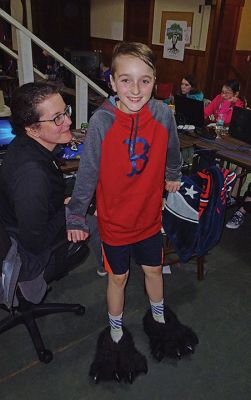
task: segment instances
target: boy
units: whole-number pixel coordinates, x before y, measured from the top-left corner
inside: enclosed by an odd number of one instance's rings
[[[100,335],[95,359],[91,367],[90,374],[94,379],[124,379],[131,382],[139,372],[147,372],[146,360],[135,348],[130,334],[122,325],[122,316],[124,305],[124,292],[129,270],[130,255],[132,253],[137,264],[141,264],[145,275],[145,283],[152,311],[145,319],[145,329],[149,335],[149,323],[156,337],[155,323],[161,337],[165,336],[165,321],[163,300],[162,255],[161,219],[162,207],[162,197],[164,186],[164,174],[166,178],[165,189],[173,193],[180,188],[181,166],[180,147],[172,112],[165,106],[150,97],[155,83],[155,59],[153,53],[146,45],[139,43],[119,43],[114,50],[111,67],[111,84],[116,96],[109,98],[95,113],[90,121],[84,150],[81,160],[74,192],[69,206],[67,218],[68,239],[74,242],[88,238],[88,230],[84,218],[88,204],[96,187],[98,220],[100,233],[103,244],[103,254],[108,275],[107,301],[110,326]],[[157,345],[152,343],[152,350],[157,358],[162,358],[164,354],[158,340]]]

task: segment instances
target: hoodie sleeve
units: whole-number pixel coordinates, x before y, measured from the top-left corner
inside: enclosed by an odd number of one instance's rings
[[[205,119],[209,117],[210,115],[214,115],[215,113],[215,112],[219,106],[220,102],[220,95],[217,95],[204,109],[204,115]]]
[[[99,128],[101,126],[98,122],[99,118],[95,115],[90,121],[86,138],[84,144],[84,149],[81,155],[79,168],[77,174],[76,181],[71,199],[66,208],[66,225],[67,229],[80,229],[88,232],[88,228],[85,222],[85,217],[87,210],[95,191],[99,175],[99,170],[101,154],[102,139],[102,135]]]
[[[165,176],[167,181],[173,181],[180,180],[182,175],[181,171],[182,163],[182,158],[180,148],[180,144],[177,132],[176,124],[173,113],[170,109],[167,109],[168,115],[166,116],[168,119],[168,130],[169,134],[167,154],[166,167]]]

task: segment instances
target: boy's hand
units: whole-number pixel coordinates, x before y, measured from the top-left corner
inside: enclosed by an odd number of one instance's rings
[[[87,239],[89,235],[90,234],[82,230],[79,230],[75,229],[77,230],[67,230],[67,237],[69,241],[73,241],[75,243],[79,241],[83,241]]]
[[[69,201],[70,203],[71,197],[66,197],[64,200],[64,205],[68,205]]]
[[[181,183],[180,181],[166,181],[165,186],[166,191],[173,193],[174,193],[180,189]]]

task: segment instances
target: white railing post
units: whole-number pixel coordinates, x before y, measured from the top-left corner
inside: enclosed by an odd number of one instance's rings
[[[88,84],[81,78],[77,76],[76,77],[76,127],[77,129],[81,127],[81,123],[84,122],[88,122]]]
[[[17,38],[18,52],[18,72],[19,84],[20,86],[25,83],[32,82],[34,81],[33,65],[31,40],[25,33],[18,29],[16,29]]]
[[[2,9],[0,7],[0,17],[7,21],[16,28],[18,51],[18,55],[1,43],[0,44],[0,48],[6,52],[18,61],[18,71],[19,85],[34,81],[31,40],[32,41],[41,48],[45,50],[76,77],[76,128],[80,128],[82,122],[88,122],[88,88],[90,87],[93,91],[106,98],[109,95],[95,83],[64,58],[22,25]],[[44,80],[45,75],[35,69],[36,74],[37,72]]]

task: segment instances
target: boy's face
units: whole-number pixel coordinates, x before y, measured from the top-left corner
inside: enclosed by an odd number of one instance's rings
[[[119,98],[118,107],[120,110],[126,113],[135,113],[141,110],[144,105],[148,102],[151,96],[155,80],[153,69],[140,59],[136,57],[128,55],[121,55],[116,60],[116,68],[114,77],[110,76],[112,88],[117,94]]]

